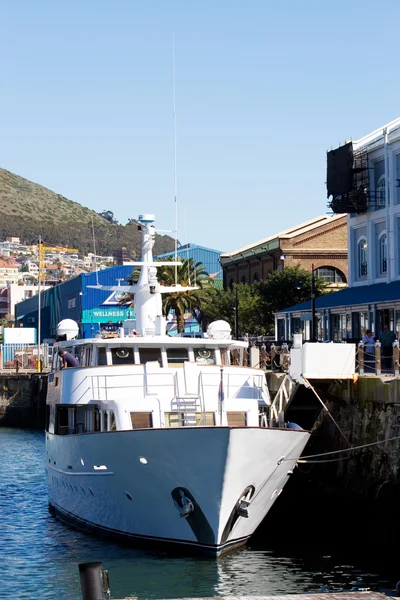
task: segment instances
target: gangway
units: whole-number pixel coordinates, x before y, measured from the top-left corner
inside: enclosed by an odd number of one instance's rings
[[[354,379],[355,371],[355,356],[356,348],[355,344],[317,343],[302,343],[301,336],[296,334],[290,354],[290,361],[289,368],[283,379],[270,408],[270,426],[286,427],[288,423],[295,423],[304,429],[311,429],[321,409],[327,409],[323,399],[337,380]]]

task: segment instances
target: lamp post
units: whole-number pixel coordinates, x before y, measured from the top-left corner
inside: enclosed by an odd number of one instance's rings
[[[312,264],[311,283],[311,321],[310,342],[316,342],[316,322],[315,299],[315,279],[314,264]]]
[[[234,309],[234,319],[235,335],[235,339],[238,340],[239,338],[239,327],[238,308],[239,304],[238,295],[238,291],[237,284],[235,290],[235,295],[233,307]]]

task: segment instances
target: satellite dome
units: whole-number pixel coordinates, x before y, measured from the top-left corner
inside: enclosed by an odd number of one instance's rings
[[[65,319],[58,323],[56,330],[58,337],[62,337],[66,340],[70,340],[75,339],[78,334],[79,330],[79,326],[74,320],[70,319]]]
[[[229,323],[223,320],[218,320],[209,324],[207,330],[208,338],[215,339],[231,339],[231,327]]]

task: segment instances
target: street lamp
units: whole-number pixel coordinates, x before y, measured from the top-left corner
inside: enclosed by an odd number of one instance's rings
[[[234,321],[235,335],[235,339],[238,340],[239,338],[239,327],[238,308],[239,304],[238,295],[238,288],[236,284],[235,289],[235,296],[233,305],[234,311]]]
[[[316,342],[316,321],[315,298],[315,277],[314,264],[312,264],[311,283],[311,321],[310,342]]]

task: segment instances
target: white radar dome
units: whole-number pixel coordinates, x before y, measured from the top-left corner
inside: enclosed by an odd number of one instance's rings
[[[56,331],[59,337],[63,336],[67,340],[71,340],[75,338],[78,334],[79,330],[79,326],[74,320],[70,319],[65,319],[58,323]]]
[[[231,328],[229,323],[223,320],[218,320],[209,324],[207,330],[208,338],[217,339],[231,339]]]
[[[152,214],[142,214],[138,216],[138,221],[144,223],[151,223],[155,221],[155,216]]]

